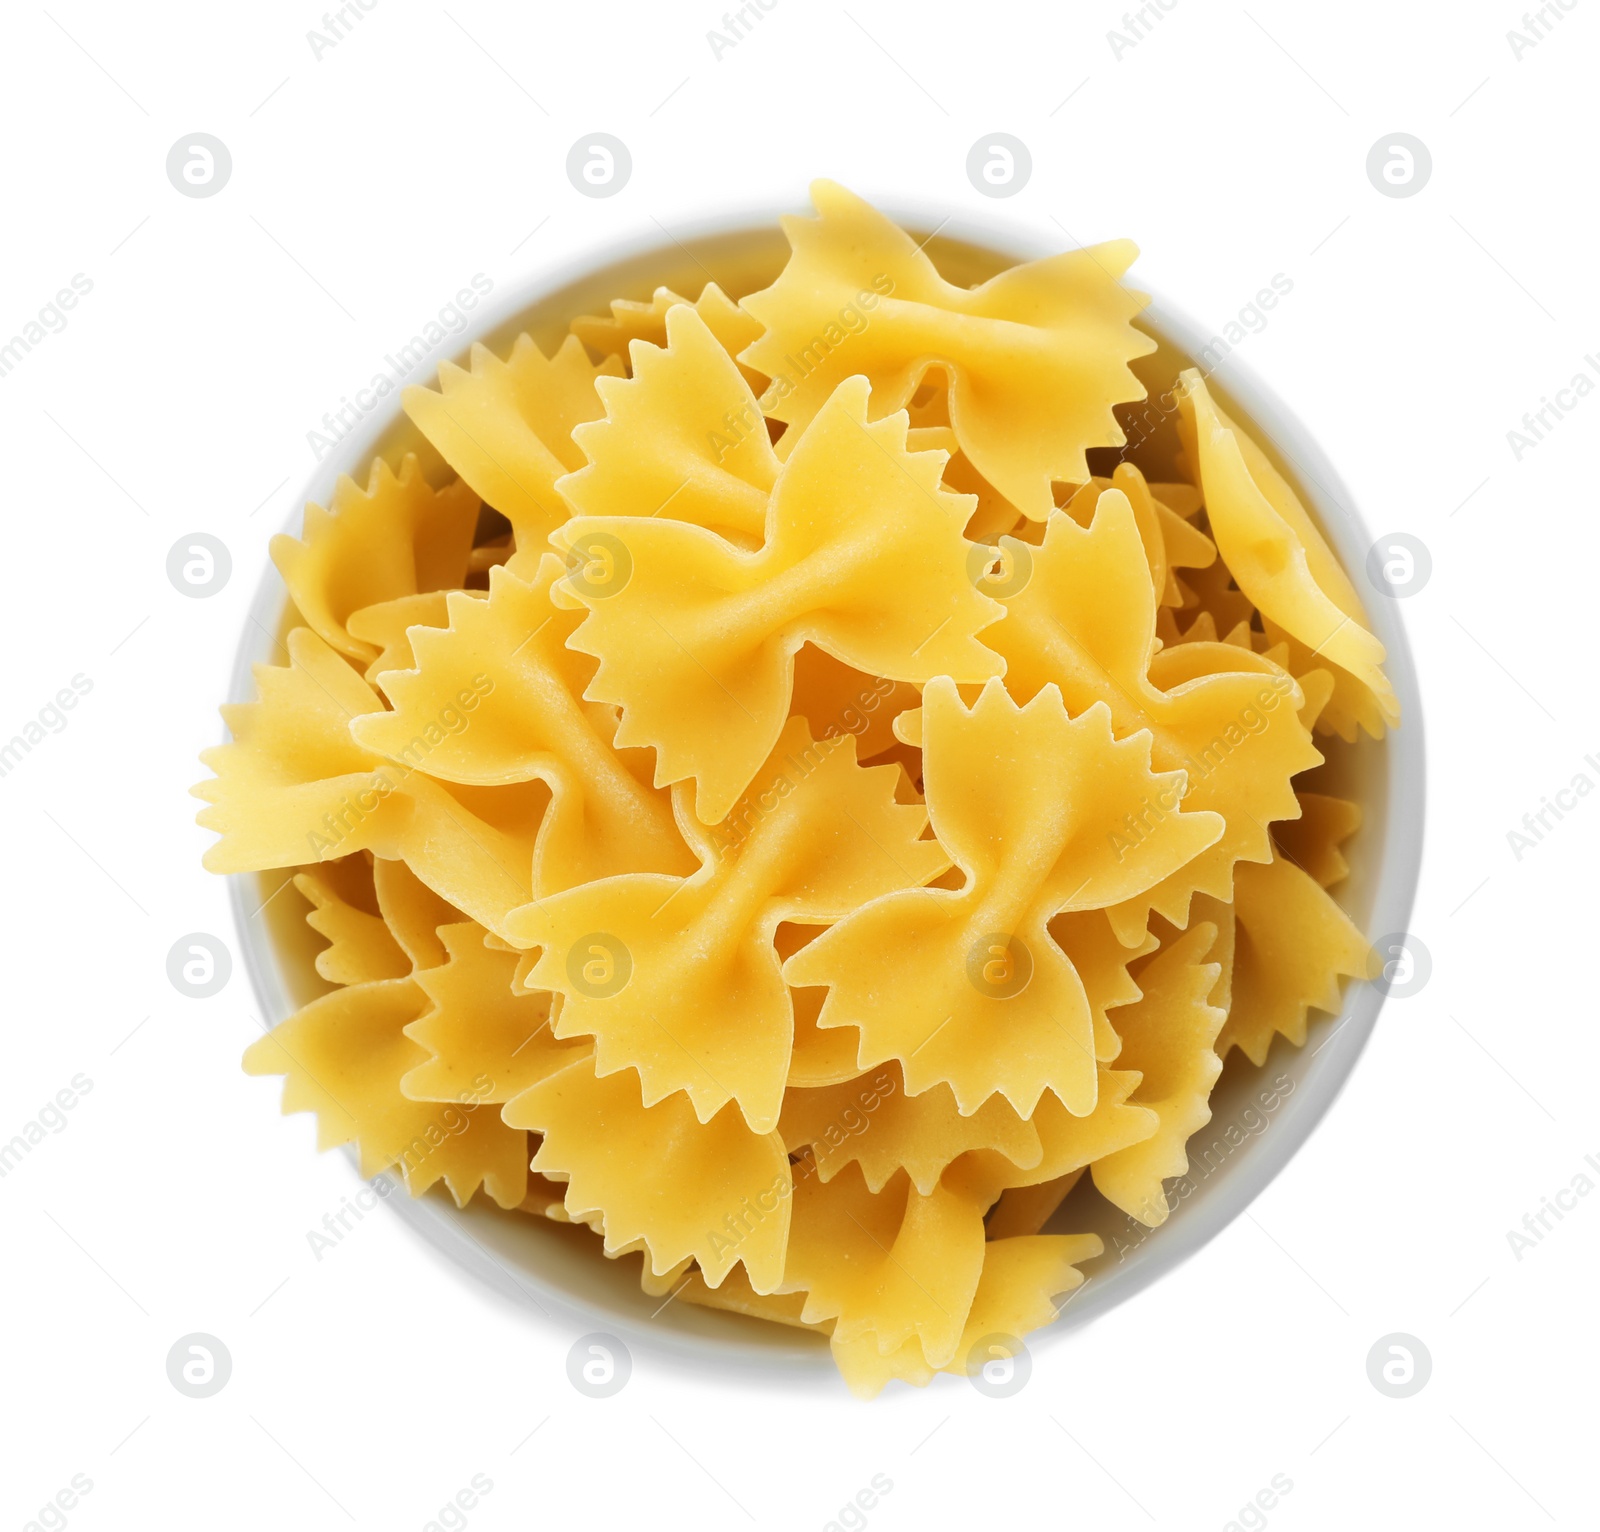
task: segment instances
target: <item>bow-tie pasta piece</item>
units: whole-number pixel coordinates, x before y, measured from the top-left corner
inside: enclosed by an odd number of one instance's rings
[[[998,1239],[986,1244],[980,1277],[955,1354],[941,1369],[929,1366],[919,1341],[913,1339],[884,1354],[874,1333],[869,1331],[848,1342],[835,1341],[831,1350],[850,1391],[865,1400],[876,1396],[890,1380],[925,1387],[938,1371],[963,1376],[981,1371],[999,1382],[1008,1377],[1013,1358],[1006,1338],[1018,1339],[1055,1319],[1062,1304],[1085,1280],[1077,1265],[1102,1253],[1104,1244],[1095,1234]]]
[[[998,1383],[1009,1378],[1015,1360],[1008,1344],[1055,1320],[1063,1304],[1086,1280],[1079,1266],[1103,1253],[1103,1243],[1097,1234],[999,1238],[986,1243],[979,1281],[955,1355],[939,1371],[964,1377],[982,1372]],[[834,1345],[834,1356],[849,1387],[860,1397],[873,1398],[889,1380],[898,1380],[924,1387],[934,1375],[915,1340],[884,1357],[870,1334],[848,1345]]]
[[[982,1207],[963,1188],[941,1185],[930,1198],[910,1193],[896,1231],[897,1186],[867,1200],[847,1181],[836,1194],[803,1211],[797,1195],[796,1237],[828,1218],[849,1218],[855,1243],[867,1232],[880,1249],[851,1251],[856,1258],[842,1269],[855,1280],[822,1279],[808,1294],[802,1316],[837,1311],[832,1330],[832,1356],[853,1393],[870,1399],[893,1379],[924,1387],[938,1370],[962,1376],[983,1367],[1003,1369],[1011,1354],[988,1349],[1000,1337],[1021,1337],[1055,1319],[1061,1304],[1085,1280],[1078,1266],[1102,1253],[1104,1244],[1095,1234],[1001,1238],[973,1248],[973,1233],[981,1228]],[[880,1282],[875,1304],[861,1293],[862,1279],[874,1277],[873,1257],[893,1263],[891,1277]],[[806,1266],[804,1251],[789,1275],[799,1276]],[[969,1286],[973,1256],[977,1256],[977,1284]],[[934,1267],[942,1256],[950,1265]],[[930,1306],[942,1311],[934,1320]]]
[[[879,1192],[870,1191],[855,1165],[826,1182],[796,1166],[791,1224],[781,1290],[806,1292],[802,1317],[810,1324],[832,1320],[834,1347],[871,1334],[880,1352],[889,1352],[915,1339],[930,1365],[941,1367],[955,1356],[984,1261],[983,1209],[967,1190],[940,1183],[926,1196],[901,1175]]]
[[[825,988],[790,988],[794,1019],[794,1034],[787,1083],[792,1089],[810,1089],[839,1084],[860,1074],[857,1062],[859,1035],[855,1029],[847,1026],[822,1029],[816,1023],[826,996]],[[773,944],[782,965],[824,928],[786,923],[779,926]]]
[[[984,1338],[999,1335],[1021,1338],[1052,1321],[1060,1311],[1060,1301],[1070,1296],[1086,1280],[1078,1267],[1103,1253],[1103,1241],[1095,1234],[1037,1235],[993,1238],[986,1244],[982,1272],[969,1314],[961,1348],[947,1371],[963,1370],[988,1359],[971,1354]]]
[[[1296,677],[1305,700],[1299,712],[1302,724],[1313,732],[1332,699],[1337,683],[1331,670],[1320,668],[1302,669]],[[1287,645],[1275,645],[1266,651],[1266,657],[1281,668],[1288,669]]]
[[[1007,689],[1024,699],[1053,683],[1074,715],[1097,704],[1108,708],[1118,738],[1147,731],[1154,770],[1185,773],[1184,810],[1216,812],[1223,819],[1223,832],[1209,849],[1112,917],[1129,945],[1143,933],[1151,908],[1182,927],[1193,891],[1229,898],[1236,862],[1267,860],[1272,852],[1268,824],[1299,813],[1290,778],[1323,760],[1295,712],[1301,700],[1293,679],[1265,658],[1232,646],[1188,644],[1155,652],[1155,599],[1132,505],[1119,489],[1102,493],[1088,529],[1061,513],[1052,517],[1024,587],[1007,599],[1007,616],[988,640],[1005,656]],[[1129,803],[1116,829],[1121,839],[1137,844],[1170,812],[1165,799]]]
[[[1219,964],[1207,960],[1216,937],[1216,927],[1198,922],[1142,966],[1137,976],[1144,993],[1140,1001],[1119,1011],[1117,1025],[1124,1046],[1116,1062],[1142,1076],[1133,1098],[1156,1113],[1157,1132],[1146,1140],[1096,1160],[1091,1171],[1097,1190],[1115,1205],[1150,1228],[1162,1223],[1170,1212],[1162,1181],[1183,1174],[1189,1165],[1185,1145],[1191,1134],[1210,1120],[1209,1096],[1222,1065],[1214,1046],[1226,1013],[1210,1002],[1220,974]]]
[[[633,874],[605,879],[530,903],[511,918],[512,938],[542,951],[529,982],[564,996],[556,1027],[559,1036],[594,1035],[598,1070],[638,1069],[650,1105],[674,1091],[686,1091],[702,1120],[734,1100],[756,1132],[770,1132],[778,1122],[793,1037],[792,1004],[773,939],[781,921],[830,922],[881,894],[921,884],[949,865],[939,845],[919,838],[927,820],[922,807],[895,803],[898,766],[861,768],[850,735],[813,743],[802,719],[792,720],[752,791],[723,823],[708,831],[697,824],[679,796],[679,825],[702,863],[691,877]]]
[[[601,356],[613,356],[628,361],[631,342],[638,340],[660,347],[666,344],[669,312],[676,306],[690,305],[720,345],[733,358],[760,337],[763,327],[715,283],[707,283],[699,298],[691,301],[666,287],[657,287],[649,303],[622,299],[611,300],[611,317],[581,316],[572,321],[571,332]],[[759,394],[767,384],[766,376],[741,363],[740,370],[752,392]]]
[[[941,453],[908,454],[904,414],[868,425],[865,379],[843,382],[786,461],[769,502],[764,547],[751,554],[696,526],[641,518],[575,518],[552,539],[559,548],[587,560],[597,548],[609,552],[603,577],[580,569],[556,586],[555,599],[587,607],[587,616],[568,643],[601,661],[588,695],[622,706],[618,744],[655,746],[658,784],[696,781],[695,812],[708,825],[724,819],[770,752],[789,713],[795,652],[809,640],[864,673],[920,684],[940,675],[974,683],[999,674],[1003,665],[975,636],[1001,615],[1001,606],[975,589],[969,569],[970,544],[961,536],[971,503],[940,488]]]
[[[675,827],[669,797],[649,784],[612,748],[617,722],[613,710],[581,699],[594,668],[592,660],[565,647],[580,618],[550,604],[550,589],[563,566],[547,554],[529,583],[508,568],[493,571],[487,601],[459,592],[448,598],[449,627],[410,632],[417,668],[380,678],[394,711],[370,713],[353,721],[351,732],[356,742],[402,766],[417,764],[435,778],[487,787],[538,780],[550,787],[551,805],[541,824],[534,856],[533,891],[536,897],[624,871],[688,872],[694,861]]]
[[[412,627],[442,627],[448,624],[448,591],[436,590],[377,602],[353,612],[347,620],[346,627],[352,638],[377,652],[365,668],[364,679],[377,686],[379,675],[385,671],[411,669],[416,665],[409,635]]]
[[[1113,907],[1144,893],[1213,843],[1224,828],[1219,815],[1179,811],[1182,774],[1152,772],[1148,734],[1116,742],[1103,703],[1070,720],[1053,685],[1020,709],[997,681],[987,684],[970,711],[947,678],[927,685],[920,717],[928,812],[935,836],[955,859],[966,879],[961,889],[919,888],[884,896],[849,915],[787,962],[790,984],[830,986],[819,1025],[842,1022],[860,1026],[863,1070],[898,1057],[914,1095],[947,1080],[964,1115],[999,1091],[1023,1116],[1032,1116],[1042,1092],[1052,1091],[1075,1113],[1094,1107],[1097,1081],[1095,1023],[1082,979],[1046,927],[1061,912]],[[1118,836],[1124,819],[1161,800],[1172,804],[1136,838]]]
[[[1067,956],[1083,984],[1092,1015],[1095,1059],[1102,1064],[1114,1062],[1121,1046],[1109,1011],[1139,999],[1141,991],[1130,973],[1130,964],[1158,948],[1158,938],[1147,933],[1135,946],[1124,946],[1108,913],[1102,909],[1063,913],[1053,918],[1047,927],[1052,940]]]
[[[538,783],[502,789],[494,801],[468,787],[451,791],[419,770],[395,764],[364,749],[351,738],[352,720],[383,705],[360,675],[309,629],[295,629],[288,636],[289,667],[256,666],[259,701],[223,708],[234,740],[201,753],[215,776],[191,790],[209,804],[196,821],[223,836],[205,855],[205,866],[219,872],[259,871],[370,850],[382,858],[405,860],[435,891],[481,923],[498,929],[511,909],[530,898],[534,837],[549,793]]]
[[[959,1114],[951,1088],[941,1082],[918,1096],[906,1095],[899,1065],[890,1062],[876,1072],[819,1089],[790,1089],[785,1098],[780,1129],[791,1152],[809,1147],[820,1179],[828,1182],[846,1166],[858,1163],[870,1191],[879,1191],[901,1170],[921,1194],[930,1195],[948,1165],[970,1150],[988,1148],[1025,1170],[1039,1165],[1044,1151],[1034,1124],[1021,1118],[1003,1097],[993,1096],[968,1117]]]
[[[401,1089],[415,1100],[458,1100],[468,1091],[479,1101],[503,1103],[587,1051],[583,1044],[557,1041],[550,1027],[554,997],[546,992],[513,994],[512,980],[517,964],[516,955],[486,945],[484,929],[472,921],[443,925],[438,933],[447,952],[446,962],[417,972],[417,981],[431,1007],[407,1029],[407,1035],[431,1055],[402,1078]]]
[[[577,427],[573,438],[588,464],[560,481],[560,490],[577,515],[660,517],[733,534],[743,546],[759,546],[766,524],[767,506],[779,469],[759,403],[734,362],[693,308],[679,305],[668,312],[663,350],[637,340],[632,347],[632,377],[600,380],[597,386],[605,407],[605,418]]]
[[[1119,464],[1110,479],[1094,478],[1075,492],[1061,509],[1082,527],[1090,528],[1102,492],[1115,487],[1128,499],[1149,566],[1153,588],[1161,607],[1181,607],[1184,602],[1184,591],[1175,571],[1207,568],[1216,562],[1217,548],[1202,532],[1157,500],[1137,467],[1127,462]]]
[[[1338,1012],[1341,977],[1375,977],[1377,965],[1373,952],[1356,927],[1313,877],[1281,856],[1268,865],[1242,868],[1236,891],[1235,914],[1237,927],[1232,1005],[1216,1046],[1220,1057],[1237,1045],[1257,1067],[1265,1063],[1273,1036],[1281,1033],[1296,1048],[1305,1044],[1308,1009]]]
[[[1030,1121],[1038,1136],[1042,1151],[1037,1161],[1028,1167],[1020,1166],[992,1147],[969,1150],[946,1171],[944,1181],[962,1186],[984,1209],[990,1208],[1009,1191],[1054,1182],[1152,1138],[1161,1126],[1157,1112],[1130,1099],[1142,1081],[1138,1071],[1100,1068],[1095,1106],[1087,1115],[1074,1115],[1052,1093],[1043,1095]]]
[[[449,1101],[413,1101],[400,1089],[403,1076],[426,1060],[426,1051],[405,1034],[428,1005],[416,969],[401,977],[362,982],[338,988],[311,1002],[252,1044],[243,1057],[246,1074],[285,1076],[281,1107],[285,1115],[310,1110],[316,1117],[319,1150],[356,1143],[362,1177],[369,1179],[386,1169],[398,1170],[412,1196],[443,1180],[460,1207],[482,1186],[501,1208],[517,1207],[526,1194],[528,1147],[526,1133],[507,1127],[491,1108],[482,1107],[482,1080],[470,1081]]]
[[[772,1292],[782,1277],[791,1214],[790,1165],[779,1135],[754,1133],[731,1104],[702,1123],[684,1094],[676,1092],[647,1107],[642,1103],[638,1076],[631,1069],[597,1077],[592,1057],[581,1056],[512,1099],[503,1110],[505,1122],[544,1134],[532,1169],[567,1177],[566,1209],[573,1217],[599,1213],[610,1250],[643,1241],[654,1273],[663,1274],[691,1257],[714,1287],[740,1262],[757,1292]]]
[[[974,542],[990,542],[1003,533],[1012,533],[1030,524],[1019,510],[982,477],[962,451],[954,430],[948,424],[919,425],[915,404],[906,407],[911,426],[908,432],[908,449],[912,451],[941,450],[950,456],[943,473],[944,485],[956,493],[975,497],[976,505],[965,529],[965,535]]]
[[[458,479],[437,492],[425,481],[415,456],[407,453],[396,476],[382,459],[374,459],[365,491],[347,476],[340,476],[328,511],[313,503],[306,506],[302,539],[279,533],[269,549],[296,608],[316,633],[340,652],[364,664],[377,657],[377,645],[354,635],[346,625],[354,612],[381,602],[462,585],[480,511],[479,496]]]
[[[1285,821],[1275,827],[1274,834],[1284,856],[1305,871],[1324,889],[1339,883],[1348,875],[1349,865],[1342,848],[1361,826],[1362,812],[1358,804],[1342,798],[1311,792],[1300,792],[1298,796],[1302,812],[1299,820]]]
[[[735,1267],[716,1288],[709,1286],[698,1272],[691,1270],[676,1291],[678,1300],[800,1329],[826,1333],[831,1329],[831,1323],[808,1323],[801,1317],[805,1306],[804,1292],[759,1294],[754,1291],[742,1267]]]
[[[371,794],[370,816],[401,818],[401,805],[384,803],[372,786],[378,761],[349,737],[351,719],[382,704],[378,697],[350,665],[308,629],[294,629],[288,636],[289,667],[254,666],[258,701],[225,705],[222,711],[233,741],[203,752],[201,759],[216,775],[192,790],[211,805],[197,816],[201,826],[222,832],[223,839],[206,853],[205,864],[212,871],[235,872],[281,867],[361,849],[358,843],[335,847],[344,836],[337,818],[352,794]]]
[[[294,888],[313,905],[306,917],[307,925],[330,943],[314,960],[317,974],[335,984],[344,985],[402,977],[411,971],[411,961],[395,940],[382,916],[364,909],[342,897],[331,878],[319,870],[304,870],[293,877]],[[359,855],[348,860],[364,863]]]
[[[1112,407],[1147,396],[1128,364],[1156,347],[1132,322],[1147,301],[1118,282],[1138,252],[1130,241],[1118,241],[1011,268],[974,289],[949,284],[913,238],[844,188],[821,180],[811,187],[819,218],[782,220],[794,253],[775,285],[744,298],[742,306],[767,328],[741,358],[772,377],[769,412],[799,433],[820,411],[832,391],[846,376],[865,375],[873,386],[873,411],[881,417],[905,407],[932,366],[949,373],[949,421],[973,466],[999,493],[1033,519],[1043,520],[1053,507],[1052,480],[1079,483],[1088,478],[1085,449],[1126,444]]]
[[[1256,443],[1217,407],[1200,375],[1191,369],[1180,378],[1180,426],[1189,460],[1202,488],[1212,533],[1233,577],[1262,613],[1312,663],[1316,658],[1337,666],[1335,693],[1324,719],[1345,740],[1355,740],[1358,726],[1376,739],[1399,720],[1398,700],[1382,668],[1385,648],[1371,632],[1356,589],[1297,496]]]
[[[622,364],[615,357],[593,365],[580,341],[571,335],[548,359],[528,335],[522,334],[504,362],[482,344],[472,345],[469,371],[446,361],[440,365],[438,391],[417,385],[405,389],[403,401],[406,413],[466,484],[511,522],[518,555],[537,559],[549,535],[570,514],[555,484],[563,475],[582,466],[583,458],[571,438],[574,427],[597,418],[603,410],[595,382],[601,377],[622,375]]]

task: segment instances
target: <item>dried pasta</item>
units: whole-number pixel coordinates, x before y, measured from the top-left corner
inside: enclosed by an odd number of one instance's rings
[[[973,288],[949,282],[923,244],[837,185],[816,185],[817,219],[786,219],[792,254],[761,290],[621,295],[548,354],[523,334],[503,357],[481,345],[403,404],[448,468],[432,483],[415,456],[375,461],[272,547],[295,618],[197,787],[213,871],[286,873],[317,946],[308,1002],[249,1047],[246,1071],[283,1077],[282,1110],[315,1115],[319,1148],[353,1145],[363,1171],[594,1234],[597,1257],[637,1257],[646,1294],[821,1335],[857,1394],[981,1368],[993,1347],[1048,1324],[1104,1254],[1093,1206],[1157,1227],[1221,1075],[1305,1042],[1311,1013],[1339,1010],[1342,981],[1375,971],[1367,943],[1332,893],[1349,875],[1362,809],[1315,770],[1399,723],[1398,703],[1355,587],[1286,477],[1192,369],[1175,388],[1187,482],[1146,474],[1117,414],[1146,393],[1130,365],[1156,349],[1121,278],[1136,253],[1125,241],[1016,266]]]

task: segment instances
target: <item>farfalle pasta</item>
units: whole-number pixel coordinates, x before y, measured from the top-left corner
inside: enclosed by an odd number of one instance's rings
[[[1173,390],[1180,462],[1142,463],[1118,411],[1146,397],[1132,364],[1157,349],[1122,278],[1135,253],[1125,241],[1016,266],[973,288],[950,282],[922,244],[840,187],[818,183],[816,219],[786,219],[791,258],[763,289],[623,294],[548,352],[523,334],[503,357],[482,346],[403,400],[445,469],[378,459],[272,547],[290,598],[281,664],[257,666],[257,699],[224,708],[232,740],[206,753],[207,867],[232,874],[285,868],[316,944],[314,998],[248,1049],[247,1071],[283,1077],[283,1110],[315,1113],[320,1146],[352,1145],[364,1171],[594,1232],[597,1259],[639,1256],[647,1294],[822,1334],[855,1392],[970,1370],[1053,1317],[1104,1251],[1081,1223],[1095,1199],[1148,1228],[1162,1224],[1220,1074],[1305,1043],[1310,1013],[1338,1010],[1343,981],[1374,972],[1368,945],[1334,897],[1361,809],[1312,773],[1332,753],[1398,724],[1398,704],[1356,589],[1287,479],[1192,369]]]

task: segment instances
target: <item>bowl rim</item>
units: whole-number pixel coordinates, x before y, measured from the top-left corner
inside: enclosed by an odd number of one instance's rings
[[[1084,1283],[1052,1322],[1028,1337],[1029,1349],[1053,1344],[1126,1302],[1183,1264],[1239,1217],[1287,1167],[1342,1093],[1375,1027],[1386,994],[1371,982],[1351,979],[1336,1019],[1320,1015],[1311,1026],[1326,1033],[1299,1084],[1274,1117],[1273,1153],[1248,1155],[1156,1232],[1152,1252],[1114,1282],[1106,1273]],[[536,265],[420,360],[393,389],[392,408],[373,409],[316,463],[283,526],[297,534],[306,503],[327,504],[339,475],[361,479],[383,437],[399,418],[404,387],[435,382],[440,362],[465,360],[471,346],[581,280],[654,254],[666,257],[714,239],[772,233],[782,216],[811,213],[808,207],[783,201],[688,220],[672,232],[659,223],[629,235],[586,242],[560,260]],[[1386,668],[1400,699],[1403,726],[1387,731],[1381,755],[1386,819],[1366,932],[1407,933],[1418,886],[1423,848],[1426,752],[1419,685],[1398,601],[1376,590],[1365,603],[1372,630],[1386,648]],[[1204,372],[1223,389],[1244,422],[1289,460],[1286,473],[1353,579],[1363,568],[1373,538],[1337,471],[1307,427],[1232,348]],[[780,1372],[786,1387],[802,1381],[838,1383],[824,1347],[802,1332],[789,1332],[800,1345],[756,1344],[742,1326],[729,1325],[727,1337],[680,1333],[540,1280],[533,1305],[548,1316],[547,1302],[578,1324],[697,1370],[711,1360],[744,1372]],[[906,230],[934,232],[1017,262],[1060,254],[1063,242],[1039,226],[999,217],[950,214],[885,198],[872,204]],[[530,1288],[471,1236],[455,1207],[402,1195],[383,1198],[419,1236],[479,1281],[527,1309]],[[230,875],[229,897],[244,964],[267,1025],[276,1025],[293,1009],[269,931],[253,914],[258,873]],[[269,661],[287,596],[274,564],[267,561],[250,604],[230,674],[228,701],[254,697],[253,664]],[[1139,324],[1188,358],[1195,361],[1218,339],[1153,291]]]

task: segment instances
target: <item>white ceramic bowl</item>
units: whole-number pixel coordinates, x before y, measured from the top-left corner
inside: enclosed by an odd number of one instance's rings
[[[1240,1214],[1292,1157],[1338,1096],[1375,1024],[1384,995],[1368,982],[1351,982],[1340,1017],[1315,1019],[1303,1050],[1276,1043],[1264,1068],[1256,1071],[1235,1051],[1212,1097],[1213,1123],[1190,1140],[1191,1170],[1172,1214],[1161,1228],[1145,1232],[1080,1184],[1050,1228],[1100,1232],[1108,1248],[1054,1325],[1031,1338],[1035,1350],[1125,1301],[1183,1261]],[[437,1192],[415,1201],[399,1193],[386,1199],[416,1231],[466,1271],[534,1314],[543,1313],[574,1331],[609,1331],[633,1346],[699,1369],[711,1365],[781,1371],[786,1385],[835,1386],[824,1343],[804,1332],[647,1297],[637,1289],[637,1260],[605,1261],[590,1233],[478,1204],[461,1211]],[[441,360],[463,361],[474,340],[504,354],[524,328],[549,352],[576,313],[602,313],[613,296],[646,297],[660,283],[691,294],[713,278],[735,295],[771,280],[787,253],[774,210],[699,225],[675,238],[654,230],[631,243],[541,273],[478,311],[478,321],[419,362],[403,383],[433,383]],[[1367,587],[1366,604],[1403,709],[1403,725],[1382,743],[1339,749],[1332,788],[1362,803],[1365,823],[1347,849],[1352,873],[1334,894],[1371,940],[1406,930],[1417,882],[1422,844],[1424,757],[1421,710],[1412,660],[1395,601]],[[1299,420],[1230,354],[1209,371],[1210,385],[1278,462],[1360,587],[1371,538],[1336,473]],[[269,1024],[284,1019],[304,995],[304,950],[291,954],[260,912],[262,881],[248,876],[233,878],[233,903],[245,964]],[[1057,253],[1059,242],[1024,229],[954,218],[928,243],[929,252],[952,281],[975,282],[1016,261]],[[299,500],[327,504],[340,473],[362,480],[374,454],[418,450],[426,465],[440,462],[401,412],[398,387],[317,466]],[[1162,345],[1135,368],[1156,393],[1215,339],[1158,298],[1139,321]],[[284,587],[269,566],[244,630],[229,694],[237,701],[254,697],[251,664],[283,661],[272,640],[284,619]],[[1176,444],[1169,420],[1138,458],[1155,479]],[[890,207],[888,213],[914,232],[933,226],[927,215]],[[268,904],[268,912],[299,897],[290,892]]]

